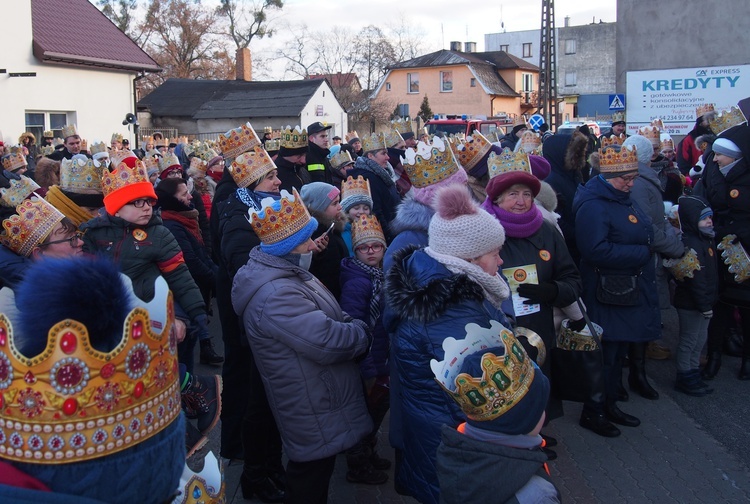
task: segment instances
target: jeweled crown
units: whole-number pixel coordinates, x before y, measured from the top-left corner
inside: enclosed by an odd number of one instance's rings
[[[2,222],[4,232],[0,236],[0,242],[17,254],[25,257],[29,257],[34,248],[38,246],[64,217],[64,215],[44,199],[36,197],[22,201],[16,208],[16,214],[10,216]],[[1,385],[6,381],[0,375],[0,392],[5,388]],[[4,397],[0,395],[0,403]],[[0,410],[5,409],[0,404]],[[2,362],[0,362],[0,369],[2,369]]]
[[[73,125],[66,125],[62,127],[62,138],[65,139],[72,136],[79,136],[76,125],[72,124]]]
[[[102,179],[105,168],[103,164],[98,164],[92,159],[81,156],[75,156],[71,159],[62,159],[60,169],[60,181],[59,185],[61,189],[77,193],[102,193]]]
[[[661,118],[656,118],[651,121],[650,126],[654,128],[657,128],[660,132],[664,130],[665,128],[663,121]]]
[[[687,252],[681,258],[673,259],[664,259],[663,264],[669,271],[677,281],[682,281],[686,278],[694,278],[694,272],[700,270],[701,266],[696,252],[693,248],[689,248]]]
[[[52,144],[47,146],[42,146],[40,150],[41,154],[46,157],[50,155],[55,152],[55,148]]]
[[[202,173],[204,175],[207,170],[207,163],[197,156],[191,158],[190,165],[188,171],[192,173],[198,174]]]
[[[634,144],[627,146],[622,146],[619,150],[612,146],[600,150],[600,172],[605,173],[616,173],[634,171],[638,171],[638,165],[637,150]]]
[[[396,146],[404,141],[402,136],[401,136],[400,132],[395,129],[391,129],[391,130],[384,134],[384,139],[386,147],[391,148]]]
[[[148,305],[161,306],[160,311],[166,315],[162,320],[155,320],[144,306],[135,307],[124,320],[122,341],[111,352],[99,352],[92,347],[87,328],[75,320],[67,319],[56,324],[49,330],[46,349],[40,354],[29,358],[19,353],[14,342],[14,330],[10,320],[0,313],[0,457],[14,461],[41,464],[59,464],[95,459],[125,450],[157,434],[171,423],[180,413],[180,402],[176,342],[170,331],[174,315],[171,295],[165,281],[159,276],[154,300]]]
[[[90,153],[92,156],[99,153],[108,151],[108,149],[105,143],[101,141],[100,142],[96,142],[92,144],[91,148]]]
[[[261,201],[261,209],[257,211],[251,208],[248,213],[248,218],[255,233],[264,244],[275,244],[293,235],[305,227],[310,221],[311,217],[308,210],[295,188],[291,195],[285,190],[281,191],[280,207],[279,211],[273,208],[275,200],[271,198],[266,198]]]
[[[405,156],[402,160],[403,165],[414,187],[421,188],[434,184],[446,179],[460,170],[451,150],[440,137],[435,136],[431,144],[419,142],[416,150],[409,148],[405,150]]]
[[[491,150],[491,143],[478,131],[474,131],[472,134],[464,139],[458,139],[454,142],[450,142],[449,144],[458,162],[464,169],[468,171],[475,167],[480,160]]]
[[[281,139],[269,139],[265,141],[264,147],[267,152],[276,152],[280,150],[281,143]]]
[[[356,247],[364,243],[376,241],[386,246],[386,243],[382,227],[376,216],[372,215],[362,214],[355,220],[352,223],[351,235],[352,239],[352,247],[356,249]]]
[[[706,103],[701,105],[696,108],[696,118],[701,117],[710,112],[714,112],[715,110],[715,105],[712,103]]]
[[[387,148],[385,141],[384,135],[381,133],[372,133],[372,134],[361,137],[362,147],[364,152],[375,151],[382,150]]]
[[[160,157],[148,156],[147,154],[142,161],[147,172],[153,169],[159,170],[159,163]]]
[[[18,146],[13,146],[9,148],[9,153],[2,157],[2,164],[4,169],[9,171],[13,171],[28,166],[28,164],[25,156],[24,156],[22,148]]]
[[[661,141],[660,151],[668,150],[669,149],[674,150],[674,141],[670,135],[662,133],[660,141]]]
[[[487,161],[489,178],[493,178],[501,174],[518,171],[523,171],[531,174],[531,168],[528,154],[520,150],[516,152],[510,150],[509,148],[505,148],[499,155],[494,152],[490,153]]]
[[[488,421],[498,418],[515,406],[526,394],[533,381],[535,372],[532,361],[511,331],[502,326],[499,322],[492,320],[490,328],[483,328],[476,324],[472,323],[466,325],[466,338],[460,341],[448,336],[443,342],[445,356],[443,361],[431,360],[431,368],[439,385],[448,393],[470,419],[477,421]],[[475,377],[465,373],[460,373],[465,357],[475,353],[482,353],[481,365],[483,372],[481,377]],[[488,349],[498,347],[505,348],[504,355],[484,353]]]
[[[346,198],[350,198],[354,196],[360,196],[368,198],[372,200],[369,181],[360,175],[355,179],[354,177],[350,176],[342,182],[341,189],[341,201],[343,202]]]
[[[612,134],[608,137],[603,135],[600,139],[601,141],[601,145],[600,149],[603,149],[609,146],[616,145],[622,145],[627,138],[624,132],[619,135]]]
[[[228,169],[238,187],[244,188],[259,180],[273,170],[277,168],[267,152],[261,145],[257,145],[252,149],[236,157]]]
[[[121,143],[123,139],[123,135],[119,133],[113,133],[111,137],[111,144],[113,145],[116,143]]]
[[[391,121],[392,128],[401,134],[406,133],[413,133],[412,122],[410,118],[399,118]]]
[[[728,272],[734,274],[734,281],[738,283],[744,282],[750,278],[750,257],[740,242],[736,238],[738,237],[734,234],[727,234],[716,247],[722,251],[721,256],[724,264],[728,266]]]
[[[194,154],[198,157],[200,157],[203,161],[208,162],[219,154],[206,142],[202,142],[194,148]]]
[[[332,167],[337,169],[348,163],[352,163],[354,161],[348,151],[341,150],[337,153],[331,157],[330,162]]]
[[[117,151],[112,151],[110,156],[111,166],[116,167],[125,159],[131,157],[138,157],[132,151],[128,150],[121,150]]]
[[[51,130],[45,130],[43,133],[43,137],[46,138],[53,138],[54,136],[54,132]]]
[[[638,129],[638,134],[646,138],[655,146],[659,146],[661,141],[660,139],[661,135],[660,129],[652,125],[647,126],[643,126]]]
[[[0,188],[0,203],[3,206],[14,208],[19,205],[35,191],[41,187],[36,182],[28,177],[21,175],[19,180],[13,179],[9,179],[10,187],[6,188]]]
[[[218,141],[222,154],[226,157],[231,158],[235,157],[244,152],[248,151],[260,143],[260,140],[249,122],[218,136]]]
[[[280,147],[288,149],[298,149],[308,147],[308,138],[306,129],[301,129],[299,125],[292,128],[288,126],[281,131],[280,140]]]
[[[360,138],[360,137],[357,131],[355,130],[348,132],[345,135],[345,140],[348,142],[353,139],[356,138]]]
[[[733,106],[728,110],[723,110],[709,120],[709,126],[716,136],[733,127],[747,122],[747,119],[738,107]]]
[[[106,197],[113,192],[132,184],[144,182],[150,183],[147,171],[143,163],[138,159],[132,169],[126,163],[121,163],[112,171],[104,170],[102,176],[102,183],[103,195]]]
[[[624,112],[614,112],[612,115],[612,122],[613,124],[619,122],[624,122],[626,121],[626,117]]]
[[[522,135],[520,139],[521,147],[526,153],[533,154],[541,152],[542,138],[540,134],[532,130],[526,130]]]
[[[171,153],[165,153],[162,158],[159,159],[159,172],[161,173],[170,168],[176,166],[181,166],[179,159],[175,154]]]

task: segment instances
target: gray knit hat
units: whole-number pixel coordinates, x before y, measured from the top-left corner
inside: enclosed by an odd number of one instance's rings
[[[324,212],[340,194],[340,190],[332,185],[322,182],[313,182],[302,186],[300,196],[305,204],[311,211]]]
[[[721,137],[715,140],[712,145],[712,149],[715,153],[722,154],[729,157],[734,159],[738,159],[743,157],[742,152],[738,146],[732,141],[726,138]]]

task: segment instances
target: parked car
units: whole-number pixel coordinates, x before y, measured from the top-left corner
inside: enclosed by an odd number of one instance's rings
[[[593,121],[577,121],[575,122],[567,122],[557,128],[556,133],[566,135],[572,135],[574,131],[585,124],[589,127],[590,132],[596,135],[597,137],[601,135],[600,125]]]

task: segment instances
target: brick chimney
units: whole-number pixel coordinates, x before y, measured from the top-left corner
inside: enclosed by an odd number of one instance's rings
[[[248,81],[252,81],[252,62],[250,48],[242,48],[237,50],[236,55],[236,80]]]

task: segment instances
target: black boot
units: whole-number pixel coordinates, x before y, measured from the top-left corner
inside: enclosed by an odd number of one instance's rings
[[[708,352],[708,359],[706,364],[701,374],[702,378],[705,380],[710,380],[714,379],[718,372],[721,366],[721,362],[722,354],[721,350],[712,350]]]
[[[738,377],[741,380],[750,380],[750,357],[743,357]]]
[[[261,502],[268,503],[279,503],[285,501],[285,492],[277,487],[262,467],[244,464],[240,480],[243,498],[248,501],[254,494]]]
[[[620,410],[616,403],[612,402],[605,405],[605,415],[606,419],[613,423],[620,425],[631,427],[636,427],[640,425],[640,420],[636,417],[625,413]]]
[[[603,413],[589,412],[583,410],[579,421],[579,425],[584,428],[590,430],[598,435],[605,437],[616,437],[621,434],[620,430],[609,421]]]
[[[211,339],[200,340],[200,364],[219,365],[224,362],[224,358],[216,353],[213,346]]]
[[[645,371],[645,361],[646,343],[631,343],[629,346],[629,366],[630,370],[628,382],[632,391],[635,391],[645,398],[651,400],[656,400],[659,396],[658,392],[649,384]]]
[[[629,395],[626,389],[622,383],[621,380],[616,394],[616,401],[623,402],[627,402],[629,399]]]

